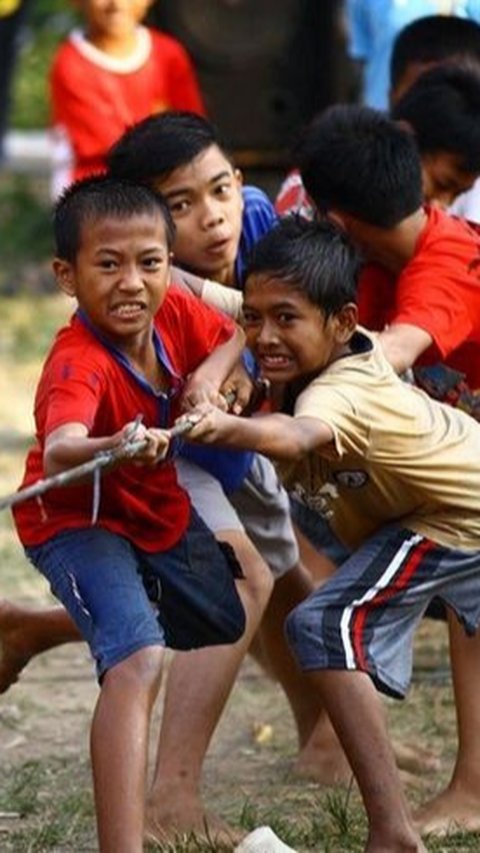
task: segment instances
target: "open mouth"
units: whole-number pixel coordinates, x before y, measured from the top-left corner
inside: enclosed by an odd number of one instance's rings
[[[228,249],[231,243],[231,239],[227,238],[215,242],[208,245],[206,249],[207,254],[212,255],[223,255]]]
[[[293,362],[291,358],[285,355],[275,354],[277,355],[267,354],[258,355],[258,357],[263,373],[270,373],[278,371],[283,371],[287,369],[291,369]]]
[[[124,303],[119,303],[110,309],[110,314],[123,319],[130,319],[138,317],[145,311],[146,307],[145,303],[141,302],[126,302]]]

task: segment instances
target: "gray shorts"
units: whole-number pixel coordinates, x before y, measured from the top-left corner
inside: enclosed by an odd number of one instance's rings
[[[381,692],[402,699],[407,691],[411,679],[413,638],[415,630],[431,600],[436,596],[455,612],[468,634],[474,634],[480,623],[480,551],[462,551],[444,547],[420,535],[394,525],[389,525],[367,540],[337,571],[329,580],[290,613],[286,622],[287,637],[301,668],[306,671],[325,669],[360,670],[369,674]]]
[[[298,546],[292,524],[288,496],[280,481],[273,465],[266,457],[255,454],[251,468],[241,487],[227,497],[220,483],[212,475],[189,460],[179,457],[175,461],[179,482],[188,493],[195,509],[210,529],[215,533],[225,530],[244,532],[270,567],[275,578],[279,578],[295,566],[299,559]]]

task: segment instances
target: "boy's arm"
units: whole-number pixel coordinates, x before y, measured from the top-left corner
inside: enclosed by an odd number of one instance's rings
[[[327,424],[316,418],[306,417],[292,417],[280,414],[261,415],[249,418],[244,418],[228,414],[216,408],[204,406],[183,417],[195,425],[185,436],[189,441],[245,450],[253,450],[279,460],[296,460],[321,447],[330,444],[334,438],[333,432]]]
[[[135,455],[134,460],[136,464],[154,465],[164,457],[168,449],[169,439],[168,434],[159,430],[148,430],[142,424],[132,423],[127,424],[119,431],[110,436],[100,437],[89,437],[87,428],[84,424],[71,422],[63,425],[52,431],[46,438],[44,453],[44,470],[45,476],[52,476],[91,460],[99,453],[114,450],[120,451],[127,441],[132,442],[145,441],[146,445],[145,449]],[[132,461],[131,457],[127,457],[128,461]]]
[[[221,387],[239,360],[245,344],[245,333],[237,326],[232,336],[225,342],[215,348],[190,376],[186,385],[183,396],[183,408],[192,408],[203,403],[212,403],[216,405],[221,403],[219,396]]]
[[[430,347],[433,342],[431,335],[426,331],[418,326],[406,323],[400,323],[389,326],[378,335],[378,340],[381,345],[383,353],[397,374],[401,374],[413,366],[421,354]]]
[[[172,268],[172,279],[175,284],[187,290],[197,296],[205,303],[228,315],[236,320],[240,320],[242,316],[243,302],[243,293],[230,287],[208,279],[204,279],[182,269],[174,266]]]

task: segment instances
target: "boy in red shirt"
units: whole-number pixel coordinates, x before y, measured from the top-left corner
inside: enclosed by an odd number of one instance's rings
[[[175,109],[185,109],[204,115],[205,109],[192,63],[185,49],[176,39],[155,29],[140,25],[151,4],[151,0],[128,2],[117,0],[107,4],[102,0],[80,0],[77,4],[85,19],[85,32],[74,30],[60,46],[54,58],[50,75],[50,94],[52,113],[52,196],[56,197],[71,181],[105,170],[105,155],[110,147],[128,127],[154,113]]]
[[[53,266],[60,288],[78,300],[78,309],[68,326],[60,331],[47,358],[37,392],[35,406],[37,441],[27,457],[24,486],[92,459],[98,452],[119,450],[119,464],[104,476],[96,520],[92,519],[92,488],[90,482],[48,491],[40,501],[19,502],[14,512],[18,534],[31,561],[43,574],[90,646],[101,687],[91,731],[92,763],[100,850],[104,853],[139,853],[143,849],[145,784],[150,711],[159,689],[165,646],[182,649],[235,642],[245,630],[245,615],[235,582],[235,560],[222,549],[190,505],[188,496],[178,485],[173,462],[166,458],[165,429],[181,411],[182,403],[208,399],[219,400],[220,386],[240,355],[244,338],[231,322],[169,284],[170,256],[174,230],[168,208],[149,188],[101,177],[74,184],[61,198],[55,213],[56,258]],[[125,439],[146,442],[134,459],[120,459]],[[133,424],[140,412],[144,424]]]

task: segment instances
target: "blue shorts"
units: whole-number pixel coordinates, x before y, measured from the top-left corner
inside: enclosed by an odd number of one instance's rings
[[[335,573],[329,580],[290,613],[286,622],[287,637],[301,668],[306,671],[328,669],[364,671],[370,675],[379,690],[388,695],[403,699],[411,680],[413,638],[415,630],[431,600],[436,596],[455,612],[468,634],[474,634],[480,623],[480,551],[462,551],[441,546],[420,535],[390,524],[367,540]]]
[[[236,588],[234,575],[240,576],[232,550],[219,545],[193,509],[189,526],[177,545],[167,551],[150,553],[139,548],[125,538],[100,527],[93,527],[65,531],[39,546],[25,548],[27,556],[46,578],[54,595],[62,602],[90,647],[99,678],[109,669],[142,648],[153,645],[160,645],[182,650],[234,642],[240,638],[245,628],[245,612]]]

